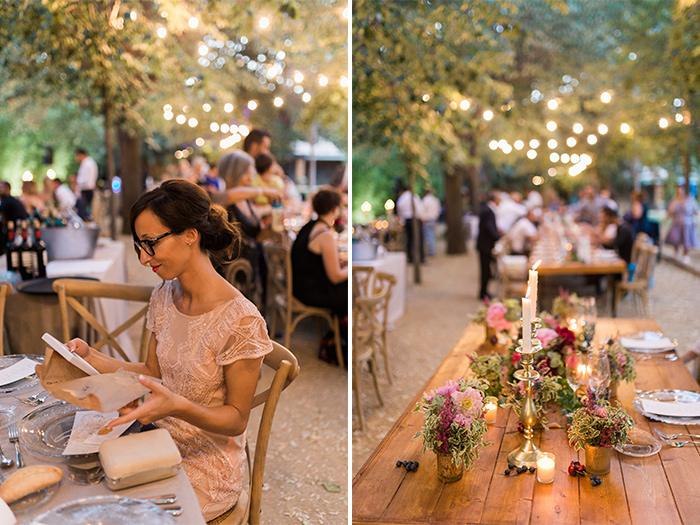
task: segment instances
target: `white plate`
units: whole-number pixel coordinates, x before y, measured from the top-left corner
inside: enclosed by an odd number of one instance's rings
[[[35,374],[32,374],[15,382],[0,386],[0,394],[13,392],[32,387],[38,384],[39,380]],[[29,355],[11,354],[13,355],[0,356],[0,369],[4,369],[17,363],[23,359],[28,358],[42,364],[44,360],[44,356],[38,355]]]
[[[84,498],[60,505],[37,517],[30,523],[37,524],[66,525],[85,525],[89,524],[112,525],[128,525],[137,524],[160,525],[172,525],[176,523],[174,518],[159,507],[151,502],[114,495]]]
[[[662,448],[661,443],[648,433],[642,430],[634,428],[629,433],[628,438],[628,442],[620,446],[614,448],[621,454],[634,457],[648,457],[657,454]]]
[[[622,334],[619,339],[622,345],[622,337],[623,338],[639,340],[640,342],[651,343],[658,341],[664,337],[663,332],[647,331],[643,331],[632,334]],[[677,346],[677,340],[671,340],[671,343],[657,348],[636,348],[631,344],[628,346],[623,345],[627,349],[632,352],[646,354],[653,354],[666,352],[675,349]]]
[[[636,395],[633,402],[634,408],[641,414],[652,420],[677,425],[693,425],[700,424],[700,417],[683,417],[665,416],[649,413],[643,410],[642,399],[646,399],[654,401],[666,402],[695,403],[700,402],[700,393],[691,391],[681,390],[655,390],[646,392]]]

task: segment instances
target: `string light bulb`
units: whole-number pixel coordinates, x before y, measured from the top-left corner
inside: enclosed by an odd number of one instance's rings
[[[557,109],[559,104],[557,100],[556,99],[552,99],[548,101],[547,105],[550,110],[555,110]]]
[[[608,131],[608,127],[604,124],[599,124],[598,129],[598,133],[602,135],[605,135]]]
[[[266,29],[269,27],[270,23],[270,22],[269,18],[265,17],[261,17],[259,21],[259,27],[262,29]]]
[[[555,131],[557,128],[557,124],[553,121],[548,121],[546,124],[546,128],[551,132]]]
[[[579,134],[583,132],[583,125],[579,123],[575,123],[573,126],[573,129],[574,133]]]
[[[257,109],[258,105],[257,101],[253,100],[250,100],[247,105],[248,109],[252,111],[256,109]]]
[[[612,96],[611,92],[607,91],[601,92],[600,99],[602,102],[607,104],[607,103],[611,102]]]
[[[659,127],[663,129],[668,128],[669,124],[669,120],[664,117],[663,117],[659,119]]]
[[[191,17],[188,22],[189,27],[193,29],[197,28],[199,21],[196,17]]]
[[[465,99],[461,101],[459,106],[461,110],[465,111],[469,109],[471,105],[470,101],[466,99]]]
[[[622,123],[620,126],[620,131],[624,134],[626,134],[630,132],[631,131],[631,127],[626,123]]]
[[[485,110],[487,111],[484,111],[483,116],[484,120],[488,121],[492,120],[494,115],[493,111],[489,110]]]
[[[275,97],[274,102],[273,102],[275,107],[280,107],[282,106],[284,102],[282,98],[280,97]]]

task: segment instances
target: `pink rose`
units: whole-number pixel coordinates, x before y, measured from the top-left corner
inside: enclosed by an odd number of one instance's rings
[[[542,328],[537,331],[537,338],[542,344],[543,349],[548,349],[551,342],[558,337],[558,333],[554,330],[549,328]]]
[[[496,302],[489,307],[486,313],[486,320],[487,326],[494,328],[498,331],[503,331],[509,329],[512,323],[504,318],[508,310],[501,302]]]
[[[521,360],[521,354],[517,353],[514,353],[512,356],[512,364],[515,365]]]
[[[457,414],[454,418],[453,422],[457,423],[461,427],[469,429],[471,427],[472,423],[472,419],[468,417],[463,414]]]
[[[462,403],[466,396],[466,393],[465,393],[458,390],[453,392],[452,391],[451,395],[453,402],[458,405]]]
[[[440,387],[436,390],[436,394],[439,395],[449,396],[454,392],[458,390],[459,386],[454,380],[448,380],[445,386]]]
[[[617,357],[620,368],[621,367],[625,365],[627,361],[627,358],[625,354],[621,353],[617,356]]]

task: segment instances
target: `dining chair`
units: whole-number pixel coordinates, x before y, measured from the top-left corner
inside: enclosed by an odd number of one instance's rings
[[[6,300],[8,296],[13,293],[13,288],[11,284],[7,282],[0,282],[0,356],[5,354],[4,349],[4,316]]]
[[[397,279],[394,275],[384,272],[375,272],[372,284],[372,294],[377,295],[386,292],[383,300],[377,305],[376,312],[378,316],[379,324],[377,332],[375,334],[378,346],[381,351],[384,362],[386,374],[389,384],[393,384],[389,366],[387,338],[389,309],[389,305],[393,288],[397,284]]]
[[[240,257],[233,261],[224,265],[223,270],[223,275],[227,281],[240,291],[243,295],[260,308],[262,300],[262,293],[256,285],[255,274],[249,261]]]
[[[220,516],[209,521],[209,525],[239,525],[247,523],[251,525],[259,525],[261,516],[261,504],[263,488],[263,480],[266,457],[274,416],[282,391],[290,385],[299,374],[299,368],[297,360],[293,353],[276,341],[272,341],[273,351],[264,357],[263,364],[276,372],[269,387],[265,390],[256,394],[253,399],[252,408],[263,405],[263,410],[258,428],[251,468],[251,453],[247,442],[246,445],[247,489],[243,490],[236,505],[231,509]]]
[[[659,248],[655,245],[643,243],[639,248],[637,264],[631,281],[620,281],[615,284],[615,295],[616,315],[622,298],[626,293],[631,294],[635,305],[635,309],[636,313],[648,317],[648,294]]]
[[[359,375],[363,365],[367,365],[372,376],[374,386],[377,397],[381,406],[384,404],[377,377],[376,355],[378,348],[378,336],[381,329],[377,311],[380,305],[387,295],[387,290],[365,297],[357,297],[353,304],[352,318],[353,322],[352,331],[352,386],[357,408],[360,429],[364,430],[364,422],[361,401]]]
[[[284,322],[284,328],[285,346],[289,348],[291,336],[300,321],[308,317],[317,317],[326,320],[334,334],[337,362],[342,369],[345,365],[342,347],[340,325],[340,320],[331,309],[305,305],[293,295],[293,285],[291,255],[291,247],[279,245],[264,244],[263,248],[268,258],[268,294],[272,299],[272,319],[270,325],[270,331],[271,337],[275,337],[278,318]]]
[[[153,287],[147,286],[111,283],[104,283],[97,281],[90,281],[66,278],[54,280],[53,289],[58,295],[62,324],[62,336],[64,343],[70,339],[68,307],[70,306],[101,338],[88,343],[97,350],[107,345],[111,346],[124,360],[130,361],[129,357],[115,339],[143,318],[138,358],[140,362],[144,362],[147,356],[150,331],[146,329],[146,316]],[[101,312],[100,299],[114,299],[146,304],[123,323],[114,329],[108,330],[104,324],[104,316]],[[91,301],[96,305],[97,315],[92,312],[84,301]]]
[[[352,280],[353,294],[362,297],[368,295],[369,287],[372,277],[375,268],[371,266],[353,265],[352,268]]]

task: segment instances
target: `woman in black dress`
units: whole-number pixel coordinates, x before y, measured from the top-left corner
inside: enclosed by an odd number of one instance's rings
[[[324,188],[318,191],[312,199],[312,208],[318,216],[317,220],[308,222],[300,231],[293,245],[291,254],[294,296],[306,305],[331,309],[341,320],[347,331],[347,323],[343,320],[348,315],[348,267],[342,265],[339,258],[336,235],[332,226],[339,215],[342,197],[336,190]],[[343,337],[347,340],[347,332]]]

